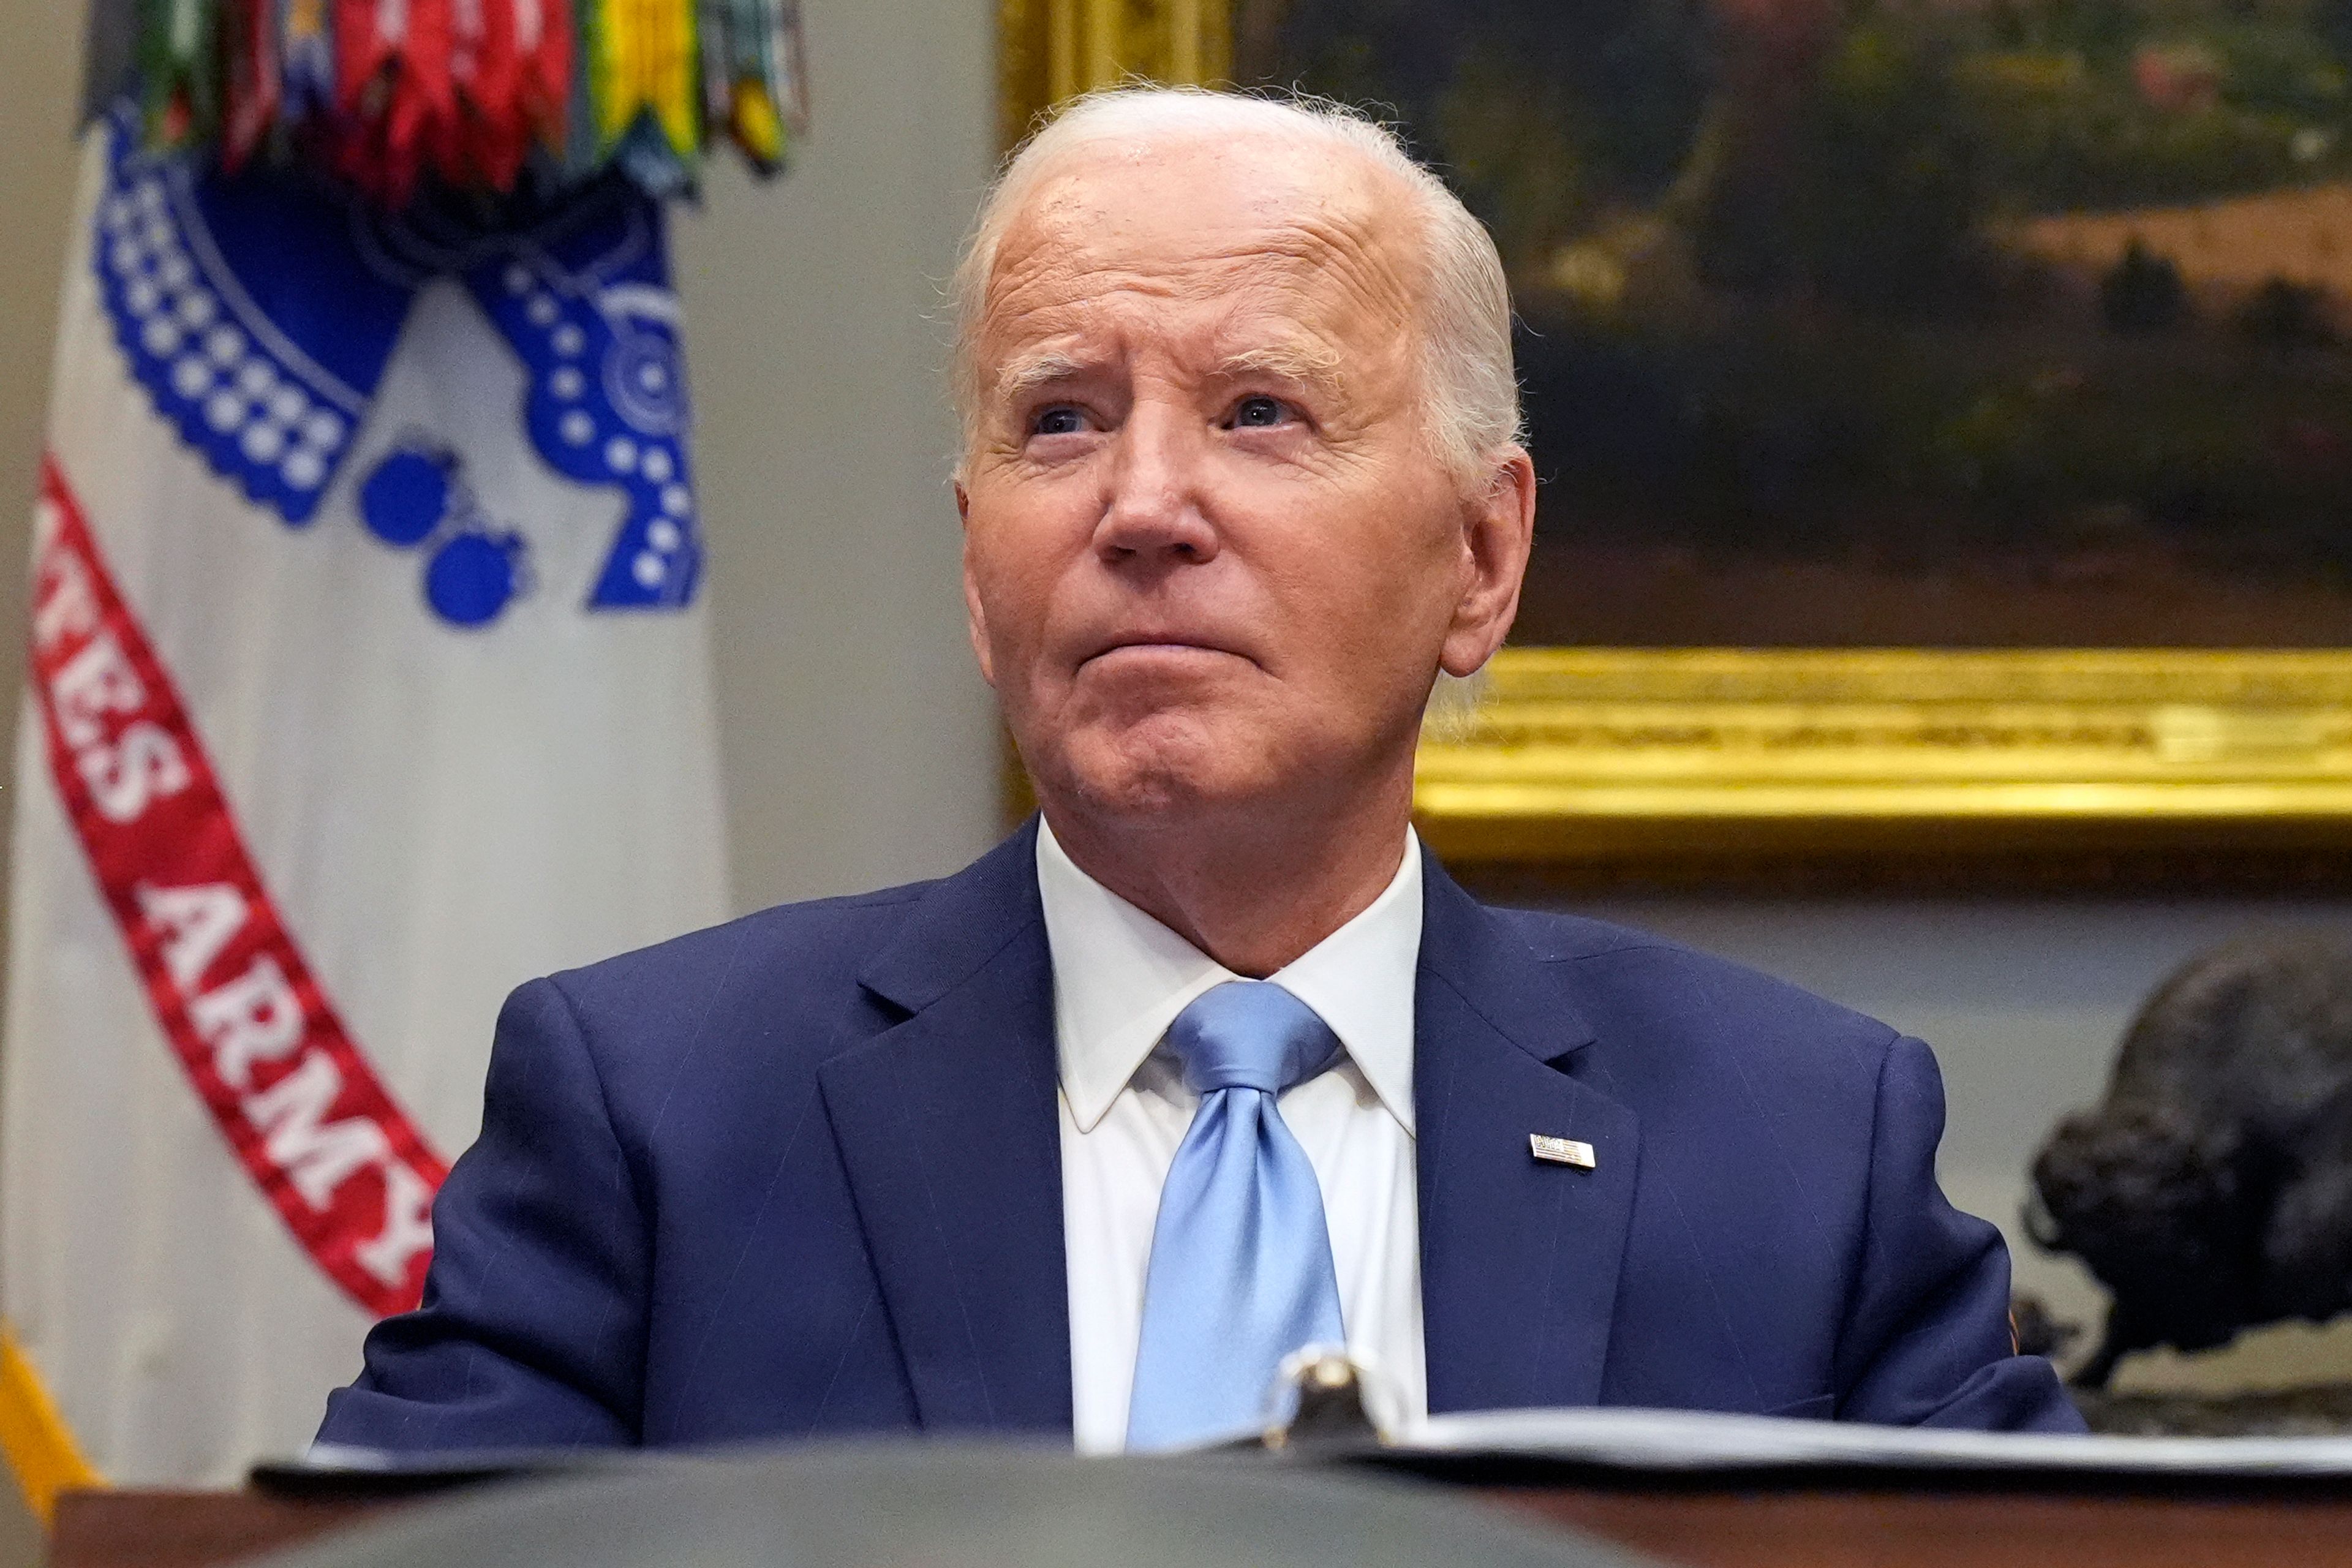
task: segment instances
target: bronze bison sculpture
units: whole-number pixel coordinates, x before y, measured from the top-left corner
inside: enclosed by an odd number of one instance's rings
[[[2103,1388],[2122,1354],[2156,1345],[2194,1350],[2224,1344],[2244,1328],[2288,1319],[2324,1321],[2352,1306],[2352,937],[2293,932],[2241,940],[2191,961],[2158,989],[2126,1032],[2103,1103],[2061,1121],[2034,1161],[2026,1228],[2042,1247],[2080,1257],[2113,1296],[2102,1342],[2074,1381]]]

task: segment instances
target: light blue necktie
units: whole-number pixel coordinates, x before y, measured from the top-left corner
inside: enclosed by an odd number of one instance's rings
[[[1166,1036],[1201,1103],[1166,1178],[1153,1234],[1128,1432],[1129,1449],[1162,1448],[1235,1435],[1260,1424],[1269,1385],[1284,1356],[1309,1343],[1339,1343],[1344,1338],[1336,1275],[1318,1183],[1306,1154],[1277,1112],[1276,1095],[1324,1068],[1339,1047],[1329,1027],[1305,1004],[1271,982],[1236,981],[1217,985],[1187,1005]]]

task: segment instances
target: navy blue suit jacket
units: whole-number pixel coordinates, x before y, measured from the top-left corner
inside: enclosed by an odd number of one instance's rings
[[[404,1449],[560,1445],[674,1445],[912,1430],[1069,1433],[1072,1405],[1052,982],[1028,829],[952,879],[855,898],[785,907],[519,989],[499,1020],[480,1140],[456,1164],[434,1210],[437,1246],[421,1309],[375,1327],[358,1381],[331,1396],[320,1440]],[[1414,1081],[1428,1389],[1433,1411],[1606,1403],[1981,1427],[2080,1428],[2046,1361],[2011,1353],[2006,1251],[1992,1227],[1948,1205],[1932,1173],[1944,1109],[1929,1050],[1885,1026],[1738,967],[1646,936],[1581,919],[1484,908],[1429,860],[1416,996]],[[1591,1142],[1595,1170],[1531,1159],[1530,1132]]]

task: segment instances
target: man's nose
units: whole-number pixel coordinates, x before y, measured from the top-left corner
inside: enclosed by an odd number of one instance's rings
[[[1214,558],[1220,549],[1219,534],[1203,511],[1200,487],[1207,454],[1204,435],[1180,413],[1139,405],[1115,437],[1105,508],[1095,536],[1097,551],[1109,564],[1199,564]]]

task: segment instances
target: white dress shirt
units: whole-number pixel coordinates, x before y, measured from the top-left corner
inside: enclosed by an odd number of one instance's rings
[[[1162,1185],[1198,1104],[1161,1037],[1184,1005],[1213,986],[1238,977],[1079,869],[1041,823],[1036,841],[1037,873],[1055,981],[1062,1161],[1076,1445],[1082,1453],[1114,1453],[1124,1447],[1150,1247]],[[1426,1392],[1413,1132],[1413,1003],[1423,918],[1422,861],[1411,829],[1392,882],[1364,911],[1271,978],[1318,1012],[1344,1047],[1333,1067],[1279,1096],[1278,1110],[1312,1164],[1322,1194],[1349,1352],[1376,1374],[1374,1416],[1392,1426],[1425,1415]]]

